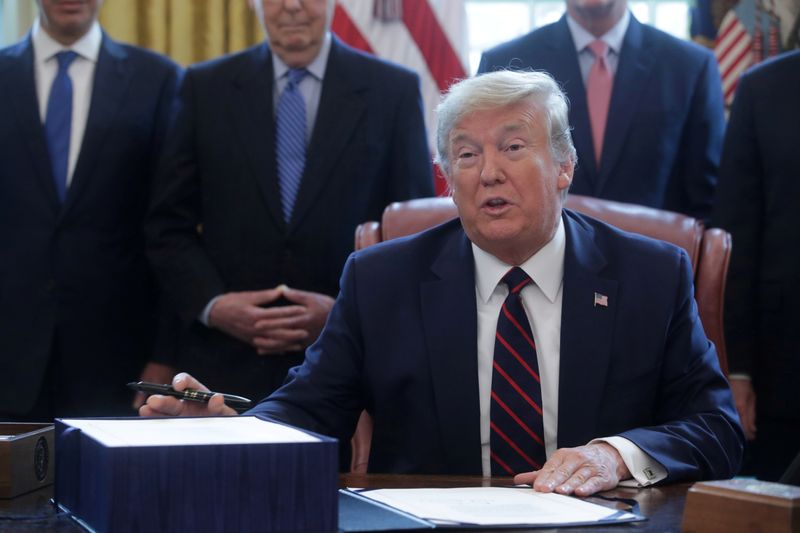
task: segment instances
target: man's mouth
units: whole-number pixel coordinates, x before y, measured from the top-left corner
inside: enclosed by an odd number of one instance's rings
[[[502,207],[509,204],[504,198],[491,198],[484,202],[484,207],[495,208]]]

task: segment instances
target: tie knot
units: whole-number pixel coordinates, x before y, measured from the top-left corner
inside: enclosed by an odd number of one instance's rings
[[[56,53],[55,57],[58,63],[59,68],[59,72],[66,71],[77,56],[76,52],[69,50]]]
[[[506,283],[509,289],[510,293],[517,294],[528,284],[533,280],[519,267],[514,267],[506,273],[502,279],[502,282]]]
[[[288,88],[293,89],[299,84],[308,73],[306,69],[303,68],[299,69],[291,69],[287,72]]]
[[[590,43],[588,46],[595,58],[605,58],[607,54],[609,49],[608,44],[604,41],[599,39]]]

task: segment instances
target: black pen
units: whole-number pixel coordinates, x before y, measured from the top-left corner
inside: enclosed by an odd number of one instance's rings
[[[185,400],[201,402],[208,402],[216,392],[187,389],[183,391],[177,391],[170,385],[145,382],[131,382],[126,385],[134,390],[150,395],[155,394],[170,396]],[[222,394],[224,398],[224,403],[230,407],[238,410],[249,408],[252,403],[250,399],[240,396],[228,394]]]

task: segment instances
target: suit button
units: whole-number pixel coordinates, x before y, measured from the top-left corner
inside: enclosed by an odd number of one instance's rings
[[[45,287],[48,292],[52,292],[56,289],[57,285],[55,280],[53,279],[49,279],[46,283]]]

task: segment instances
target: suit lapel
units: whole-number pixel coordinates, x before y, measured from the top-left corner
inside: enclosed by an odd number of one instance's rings
[[[432,271],[436,279],[421,283],[422,317],[429,356],[435,403],[434,408],[437,416],[446,463],[444,470],[459,474],[475,474],[481,472],[479,400],[477,373],[477,316],[475,296],[474,265],[470,243],[459,226],[432,264]]]
[[[277,176],[277,166],[275,152],[275,140],[273,102],[274,75],[270,50],[266,44],[252,50],[250,56],[251,62],[247,63],[233,83],[234,97],[229,99],[231,112],[235,126],[239,133],[239,140],[250,163],[252,175],[257,182],[269,212],[278,227],[285,228]]]
[[[618,282],[600,275],[606,262],[602,252],[595,244],[593,228],[574,218],[570,212],[565,211],[564,218],[566,234],[561,332],[560,365],[558,416],[558,447],[582,445],[588,442],[587,435],[593,436],[609,366]],[[594,305],[595,293],[607,297],[608,306]]]
[[[34,54],[31,40],[29,35],[25,40],[16,45],[14,51],[18,57],[0,77],[0,84],[5,87],[8,95],[8,102],[7,107],[12,109],[13,116],[16,116],[20,134],[25,139],[25,145],[31,150],[31,160],[35,168],[36,177],[48,202],[56,213],[60,210],[60,203],[57,196],[50,166],[44,131],[39,111],[34,71]]]
[[[580,171],[585,177],[591,190],[595,190],[595,186],[597,178],[597,166],[595,162],[594,149],[589,118],[586,91],[582,76],[574,42],[567,23],[566,14],[553,26],[553,37],[548,41],[552,51],[550,55],[550,65],[547,69],[562,86],[569,98],[570,105],[569,118],[572,129],[573,142],[578,153],[589,155],[580,162]]]
[[[652,45],[644,37],[641,24],[631,15],[629,26],[624,39],[615,78],[604,139],[600,173],[596,191],[599,195],[604,185],[614,173],[614,167],[623,149],[626,139],[630,133],[631,124],[638,111],[645,85],[649,79],[657,55],[652,49]]]
[[[71,183],[66,196],[62,213],[67,213],[79,198],[91,180],[98,155],[102,152],[104,143],[109,136],[109,128],[115,122],[115,118],[124,100],[133,72],[124,49],[104,34],[95,71],[90,107],[81,147]]]
[[[353,61],[353,53],[333,37],[316,119],[309,146],[307,161],[289,229],[298,226],[321,192],[342,153],[347,146],[366,109],[364,93],[369,89],[364,80],[364,73],[358,71],[357,65]]]

